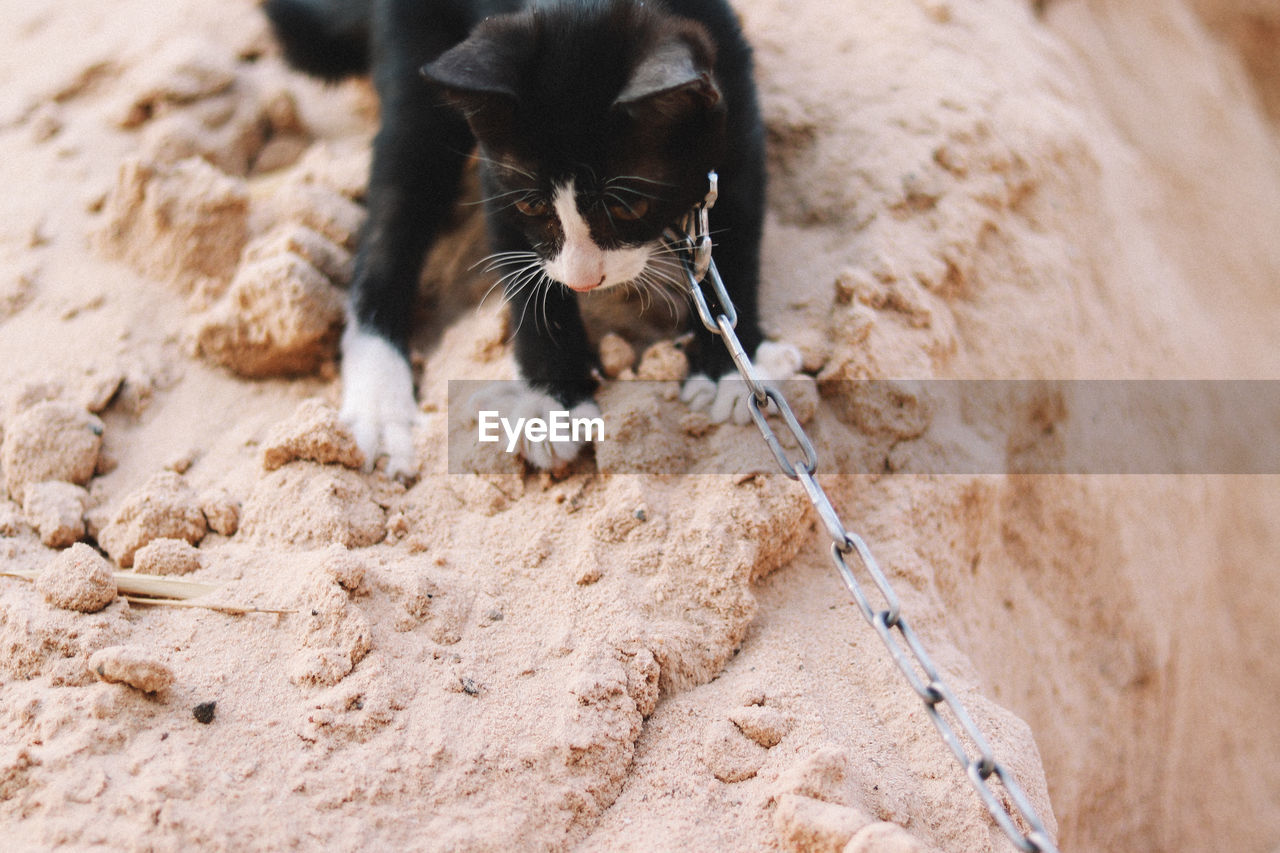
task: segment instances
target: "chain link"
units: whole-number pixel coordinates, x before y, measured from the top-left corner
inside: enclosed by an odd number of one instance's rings
[[[761,379],[735,332],[737,313],[711,256],[708,214],[718,195],[718,176],[712,171],[708,196],[666,235],[683,254],[682,263],[697,311],[704,326],[722,339],[751,394],[747,401],[751,416],[784,474],[801,484],[831,538],[832,560],[865,620],[874,628],[909,684],[922,701],[930,719],[957,760],[997,825],[1017,848],[1028,853],[1057,853],[1056,845],[1014,777],[999,761],[958,696],[946,684],[901,610],[899,599],[866,543],[858,535],[848,531],[816,477],[818,458],[812,443],[779,389]],[[803,455],[803,461],[790,458],[763,411],[772,402]],[[854,553],[884,599],[884,609],[875,608],[844,556]],[[709,282],[718,310],[713,311],[701,287]],[[994,775],[1007,795],[1007,804],[989,782]],[[1022,831],[1015,818],[1015,814],[1030,830]],[[959,729],[942,712],[946,708]]]

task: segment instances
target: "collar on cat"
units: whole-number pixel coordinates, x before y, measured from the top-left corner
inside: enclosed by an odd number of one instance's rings
[[[719,335],[721,318],[731,328],[736,326],[736,311],[712,258],[712,241],[710,236],[708,212],[718,199],[718,174],[713,170],[708,175],[709,189],[703,200],[683,215],[677,223],[667,229],[666,236],[674,248],[683,254],[686,260],[683,265],[688,285],[701,321],[709,331]],[[709,280],[717,306],[714,310],[708,303],[701,286],[704,280]]]
[[[704,279],[711,264],[711,256],[712,244],[709,232],[709,211],[716,203],[718,196],[718,174],[714,170],[708,173],[709,189],[703,200],[688,211],[671,227],[667,229],[666,236],[679,247],[692,253],[693,269],[694,274],[691,283],[694,287]]]

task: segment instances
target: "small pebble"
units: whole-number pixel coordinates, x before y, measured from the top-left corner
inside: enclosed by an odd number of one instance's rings
[[[625,339],[615,333],[608,333],[601,338],[599,346],[599,354],[602,370],[608,378],[616,378],[625,370],[631,368],[634,364],[636,356],[633,348]]]
[[[192,710],[193,717],[198,722],[206,725],[212,722],[215,716],[216,701],[208,701],[196,705]]]
[[[689,366],[687,356],[672,341],[659,341],[645,350],[636,373],[638,379],[653,381],[674,381],[683,380],[687,375]]]

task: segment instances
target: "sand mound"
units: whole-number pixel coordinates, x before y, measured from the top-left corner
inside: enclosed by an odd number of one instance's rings
[[[285,70],[254,3],[124,3],[7,9],[0,103],[0,359],[8,368],[0,384],[0,561],[43,579],[0,578],[0,816],[18,848],[133,846],[193,849],[685,849],[883,851],[1010,849],[831,567],[818,521],[799,486],[781,477],[751,425],[716,425],[686,409],[672,389],[688,367],[667,333],[624,333],[600,341],[609,382],[598,397],[611,440],[555,478],[507,459],[487,474],[450,474],[449,380],[510,377],[509,331],[494,300],[433,303],[422,325],[442,328],[439,347],[415,346],[423,411],[414,436],[420,478],[408,486],[369,472],[336,416],[335,354],[377,112],[366,83],[324,87]],[[930,653],[1065,849],[1270,849],[1280,842],[1280,727],[1275,722],[1276,478],[889,474],[956,459],[926,402],[904,385],[858,386],[867,377],[1274,378],[1280,219],[1272,13],[1249,1],[963,5],[912,0],[866,7],[739,0],[757,54],[773,181],[761,303],[767,331],[799,348],[805,373],[786,392],[825,452],[819,470],[845,521],[870,540]],[[1056,397],[972,426],[984,458],[1009,462],[1059,453],[1072,408]],[[124,566],[221,585],[211,600],[285,612],[248,614],[128,605],[102,578]],[[467,206],[424,280],[484,293],[478,208]],[[876,475],[832,476],[846,462]]]

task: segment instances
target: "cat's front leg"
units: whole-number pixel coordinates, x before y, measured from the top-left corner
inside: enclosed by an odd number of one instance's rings
[[[554,471],[562,469],[575,459],[591,440],[603,436],[603,424],[600,409],[590,397],[570,408],[556,398],[521,381],[513,382],[494,382],[476,393],[470,400],[470,407],[481,417],[498,418],[503,425],[502,441],[506,442],[508,452],[516,452],[535,468]],[[543,425],[535,429],[531,427],[535,422]]]
[[[379,456],[386,455],[386,473],[392,477],[408,476],[413,473],[414,453],[412,429],[418,413],[414,391],[411,367],[405,355],[384,336],[349,319],[342,341],[343,364],[342,368],[343,394],[340,419],[351,431],[366,460],[365,468],[370,471]]]
[[[508,391],[502,405],[517,417],[550,419],[558,413],[572,421],[600,418],[600,411],[593,399],[598,373],[595,354],[588,342],[576,296],[560,283],[544,277],[538,284],[508,295],[512,322],[515,326],[515,353],[521,376],[520,385]],[[530,464],[543,469],[558,469],[575,459],[594,434],[583,430],[576,439],[560,440],[521,440],[520,453]]]
[[[408,351],[411,322],[425,253],[451,214],[467,152],[473,143],[465,121],[441,103],[420,77],[424,40],[403,34],[394,38],[384,32],[381,39],[389,46],[374,71],[384,118],[375,140],[367,198],[368,216],[361,235],[342,346],[343,401],[340,414],[365,455],[368,469],[385,454],[387,474],[394,477],[413,475],[415,466],[412,430],[418,415]]]
[[[693,374],[681,388],[681,399],[694,410],[706,410],[711,421],[717,423],[732,421],[739,424],[750,423],[749,399],[752,395],[748,385],[736,368],[721,374],[716,381],[705,374]],[[793,378],[801,371],[802,359],[799,350],[794,345],[766,340],[759,344],[752,359],[758,377],[765,382],[776,382]]]

